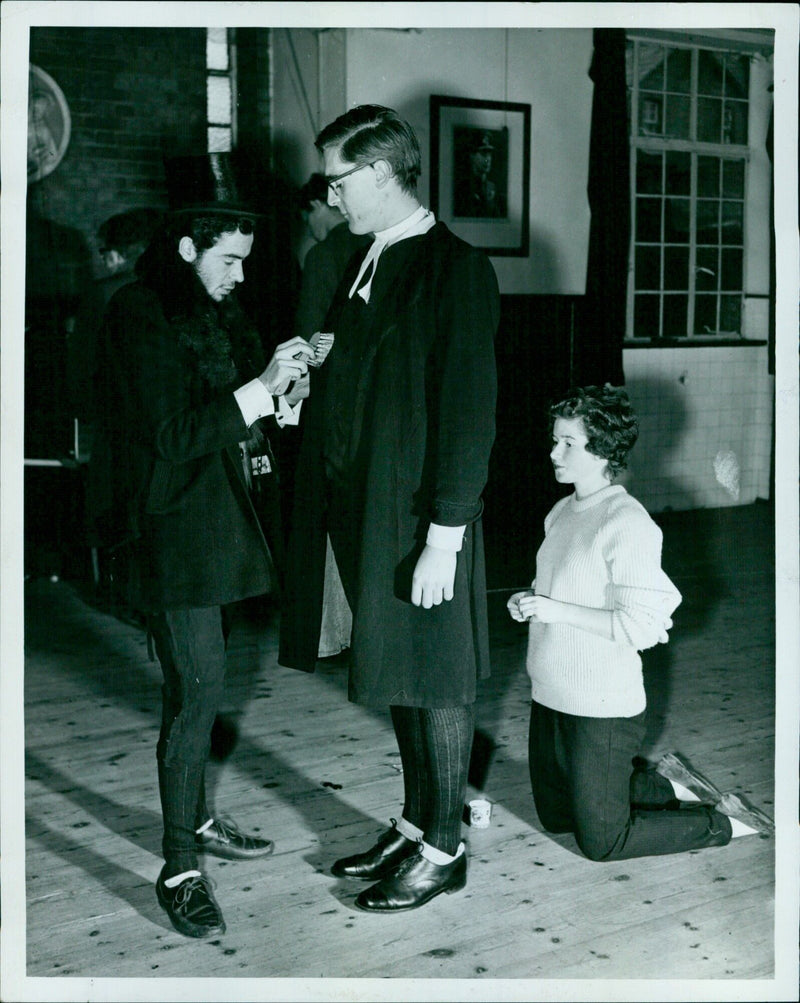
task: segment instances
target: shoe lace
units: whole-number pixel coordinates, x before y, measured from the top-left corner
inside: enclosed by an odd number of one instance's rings
[[[230,817],[224,818],[215,818],[212,828],[214,829],[219,839],[223,842],[229,842],[233,839],[239,837],[241,833],[238,827]]]
[[[179,885],[174,898],[174,906],[176,912],[184,912],[188,909],[191,899],[193,893],[198,890],[203,889],[210,894],[211,890],[214,886],[210,879],[204,876],[195,876],[184,881]]]
[[[414,867],[423,849],[423,843],[422,839],[416,839],[417,849],[398,866],[393,875],[395,877],[403,876]]]

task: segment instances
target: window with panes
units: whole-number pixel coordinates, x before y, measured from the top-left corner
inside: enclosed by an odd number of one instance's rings
[[[228,152],[234,148],[236,137],[236,93],[234,29],[220,28],[207,28],[206,33],[206,77],[207,99],[207,144],[208,152]]]
[[[738,52],[629,39],[627,51],[627,74],[631,144],[632,230],[627,336],[630,341],[647,343],[682,340],[723,338],[741,334],[744,287],[744,216],[748,155],[748,103],[750,55]]]

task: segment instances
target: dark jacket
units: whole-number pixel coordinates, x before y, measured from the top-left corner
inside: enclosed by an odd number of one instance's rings
[[[302,281],[294,333],[307,339],[321,328],[342,276],[354,253],[369,246],[372,238],[368,235],[357,235],[350,232],[348,222],[342,222],[333,228],[322,241],[313,245],[307,252],[303,266]]]
[[[495,431],[496,376],[493,341],[500,316],[496,276],[486,256],[454,236],[442,223],[426,234],[400,241],[383,252],[373,281],[370,304],[346,297],[363,255],[355,256],[340,286],[325,325],[337,336],[327,363],[313,376],[296,483],[279,660],[283,665],[311,671],[315,664],[321,612],[328,505],[346,496],[352,515],[334,547],[354,616],[349,690],[352,701],[376,705],[453,706],[474,701],[477,681],[489,673],[484,561],[480,520],[483,493]],[[458,557],[454,599],[428,611],[410,604],[411,576],[431,522],[453,526],[468,524],[463,548]]]
[[[247,487],[239,443],[249,438],[255,452],[262,452],[266,443],[261,432],[247,429],[232,391],[259,373],[264,366],[260,344],[231,297],[218,307],[189,269],[182,279],[190,284],[177,295],[163,284],[159,287],[140,281],[119,290],[110,301],[101,334],[96,387],[103,414],[90,465],[90,498],[94,523],[105,546],[131,546],[136,570],[133,605],[148,611],[225,604],[272,590],[276,581],[270,553]]]

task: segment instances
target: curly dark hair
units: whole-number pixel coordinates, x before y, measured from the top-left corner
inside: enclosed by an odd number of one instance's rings
[[[638,420],[625,389],[606,383],[603,387],[593,386],[572,388],[563,399],[549,407],[549,430],[551,434],[556,418],[580,418],[588,440],[586,447],[587,451],[608,461],[608,470],[612,479],[627,466],[626,457],[636,442],[639,433]]]
[[[193,266],[182,259],[179,252],[179,243],[183,236],[190,236],[198,252],[202,253],[215,245],[224,234],[240,232],[246,235],[255,234],[255,225],[252,217],[206,212],[194,214],[170,214],[136,263],[135,269],[137,277],[144,283],[168,299],[176,315],[191,313],[195,297],[199,294],[203,302],[202,288]]]

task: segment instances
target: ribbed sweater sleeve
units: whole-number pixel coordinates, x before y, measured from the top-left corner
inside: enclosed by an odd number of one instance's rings
[[[613,512],[613,505],[604,529],[604,556],[608,568],[612,601],[614,639],[640,651],[668,641],[667,631],[672,625],[671,615],[680,603],[682,597],[661,568],[662,533],[645,511],[626,504]]]
[[[527,666],[532,684],[533,699],[562,712],[591,717],[632,716],[645,709],[645,697],[639,651],[666,640],[672,616],[682,597],[661,568],[661,532],[643,507],[619,485],[613,485],[580,502],[572,495],[558,502],[545,519],[545,539],[537,556],[535,593],[568,603],[612,611],[613,640],[564,624],[530,624]]]

